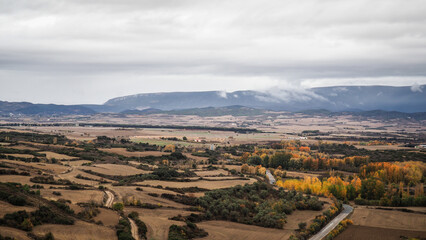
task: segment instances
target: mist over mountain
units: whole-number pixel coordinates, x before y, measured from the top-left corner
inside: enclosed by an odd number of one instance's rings
[[[44,104],[34,104],[26,102],[0,102],[0,114],[33,114],[48,115],[57,114],[61,115],[72,114],[88,115],[98,113],[112,113],[135,114],[143,115],[160,113],[167,114],[199,114],[205,116],[231,114],[242,115],[246,114],[250,115],[261,114],[264,110],[283,111],[325,110],[335,112],[349,111],[353,112],[378,110],[410,113],[415,112],[426,112],[426,94],[423,90],[425,85],[410,87],[373,86],[352,86],[324,87],[308,89],[276,89],[264,92],[256,91],[245,91],[225,92],[219,91],[187,92],[151,93],[132,95],[110,99],[102,105],[66,105]]]
[[[141,110],[150,108],[164,110],[175,110],[212,107],[241,106],[279,111],[300,111],[310,109],[326,109],[332,111],[362,111],[379,110],[409,112],[422,112],[426,111],[426,93],[422,90],[424,86],[410,87],[368,86],[343,86],[339,87],[328,87],[314,88],[306,90],[287,90],[283,89],[265,92],[251,91],[246,91],[224,92],[218,91],[196,92],[180,92],[140,94],[114,98],[107,101],[104,105],[92,106],[87,106],[98,111],[104,111],[119,112],[127,110]]]

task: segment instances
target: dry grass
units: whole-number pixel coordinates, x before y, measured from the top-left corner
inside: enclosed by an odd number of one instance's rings
[[[348,227],[345,231],[338,235],[335,239],[338,240],[360,240],[358,239],[367,240],[402,240],[401,236],[408,237],[406,238],[425,239],[426,237],[426,231],[413,231],[396,229],[382,228],[363,226],[359,226],[353,225]]]
[[[222,169],[217,169],[219,170],[203,171],[195,171],[196,174],[201,177],[210,176],[216,176],[222,174],[226,176],[228,175],[228,172]]]
[[[33,146],[45,146],[55,148],[63,148],[74,149],[83,151],[84,149],[76,147],[73,147],[62,145],[46,144],[33,142],[21,141],[20,142],[20,143],[27,144]]]
[[[157,151],[153,151],[135,152],[130,152],[125,148],[101,148],[98,150],[104,151],[109,153],[113,153],[121,155],[128,157],[139,157],[152,156],[156,156],[169,155],[170,153],[163,152]]]
[[[295,230],[299,228],[298,225],[300,222],[306,222],[309,227],[310,223],[315,217],[316,216],[321,214],[321,211],[304,210],[302,211],[296,210],[298,211],[294,211],[291,215],[287,215],[287,222],[284,226],[284,229],[293,230]]]
[[[120,217],[119,216],[115,211],[107,209],[101,208],[99,208],[100,212],[94,219],[96,222],[101,220],[104,226],[114,227],[118,222]]]
[[[95,186],[95,185],[99,185],[99,181],[103,180],[102,179],[101,177],[89,174],[75,168],[72,168],[74,169],[70,172],[63,174],[58,175],[58,177],[62,179],[66,179],[79,184]],[[95,180],[91,180],[81,179],[76,177],[77,175],[81,175],[81,176],[89,178]],[[108,181],[113,182],[115,181],[108,180]]]
[[[40,170],[50,172],[55,174],[59,174],[64,172],[68,170],[70,168],[59,164],[40,163],[34,162],[30,162],[30,163],[18,161],[10,160],[2,160],[0,161],[4,162],[20,166],[22,166],[37,169],[35,170]]]
[[[0,232],[3,237],[10,237],[15,239],[24,240],[30,240],[32,239],[27,236],[27,232],[13,228],[0,226]]]
[[[63,160],[62,159],[61,164],[65,165],[74,166],[81,166],[81,165],[86,163],[90,163],[92,161],[86,160],[76,160],[70,161],[66,160]]]
[[[35,207],[23,206],[15,206],[11,204],[6,202],[0,201],[0,218],[4,216],[6,214],[24,210],[28,212],[31,212],[36,210],[36,208]]]
[[[157,209],[153,210],[149,209],[131,208],[125,208],[126,212],[128,213],[132,211],[135,211],[139,213],[139,217],[147,226],[148,231],[147,234],[148,239],[164,240],[168,240],[168,232],[169,228],[172,224],[181,225],[185,225],[184,222],[169,220],[170,217],[177,216],[178,214],[185,215],[189,215],[191,212],[181,210],[171,209]]]
[[[80,169],[91,170],[98,173],[110,175],[120,175],[124,176],[128,175],[143,174],[149,173],[152,171],[147,171],[141,170],[131,166],[126,165],[108,164],[95,164],[97,165],[89,166],[82,166],[78,168]]]
[[[45,151],[43,152],[39,152],[42,154],[46,154],[46,158],[49,159],[49,160],[55,158],[53,159],[62,160],[66,160],[77,159],[77,157],[74,157],[62,154],[55,153],[53,152]]]
[[[11,156],[20,158],[24,158],[31,159],[35,157],[34,155],[28,154],[4,154],[7,156]]]
[[[398,211],[382,210],[357,207],[351,217],[355,225],[384,228],[419,231],[426,231],[426,215],[424,214],[409,213]]]
[[[144,184],[156,186],[160,185],[164,187],[183,188],[192,187],[196,187],[208,189],[215,189],[232,187],[238,185],[243,185],[247,183],[251,184],[257,181],[256,179],[252,179],[248,180],[235,180],[213,181],[206,181],[200,180],[202,181],[188,182],[172,182],[156,180],[148,180],[143,182],[135,183],[137,184],[146,185]]]
[[[8,146],[8,148],[22,150],[26,150],[37,151],[40,149],[36,148],[23,145],[17,145],[15,146]]]
[[[35,184],[31,182],[30,181],[31,176],[27,176],[11,175],[0,175],[0,182],[13,182],[20,183],[24,185],[26,184],[31,185]],[[47,186],[45,185],[44,185],[45,187]]]
[[[307,173],[292,171],[286,171],[287,173],[286,177],[291,177],[295,178],[298,177],[302,178],[309,177],[318,177],[321,175],[312,173]]]
[[[117,239],[115,231],[111,228],[106,227],[81,221],[76,221],[74,225],[63,225],[47,224],[35,227],[32,231],[37,235],[45,235],[46,233],[51,232],[57,240],[96,240]]]
[[[51,200],[65,199],[70,201],[75,204],[81,202],[87,202],[94,201],[100,203],[102,203],[104,193],[102,191],[92,190],[74,190],[54,189],[41,189],[41,195],[45,198]],[[57,196],[53,194],[53,191],[59,192],[63,195]]]
[[[210,234],[204,239],[217,240],[232,240],[236,239],[253,240],[265,239],[272,240],[287,240],[292,233],[292,230],[285,230],[266,228],[261,227],[252,225],[247,225],[233,222],[221,221],[208,221],[196,224],[201,228],[207,231]]]
[[[144,191],[138,191],[134,189],[137,187],[121,186],[112,186],[108,188],[111,188],[119,197],[121,201],[124,198],[135,198],[135,200],[139,200],[143,203],[159,204],[164,207],[183,208],[187,208],[188,206],[166,199],[159,197],[154,197],[147,194],[149,193],[155,193],[159,195],[164,193],[173,194],[177,193],[170,191],[156,188],[144,187],[140,187]]]

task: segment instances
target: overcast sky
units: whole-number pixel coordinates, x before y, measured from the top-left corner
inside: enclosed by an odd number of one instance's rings
[[[305,88],[338,85],[392,85],[396,86],[426,84],[426,1],[422,0],[293,0],[240,0],[190,0],[91,0],[0,0],[0,100],[71,104],[76,103],[102,103],[113,97],[147,92],[216,90],[229,91],[250,89],[259,90],[273,88]]]

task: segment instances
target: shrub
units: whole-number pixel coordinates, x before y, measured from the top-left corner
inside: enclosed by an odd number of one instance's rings
[[[189,222],[188,221],[186,226],[182,226],[172,225],[170,226],[169,231],[168,240],[183,240],[196,238],[200,238],[208,236],[208,233],[204,231],[204,230],[197,227],[196,224]]]
[[[120,202],[116,203],[114,203],[112,207],[112,209],[118,211],[122,211],[124,208],[124,204]]]

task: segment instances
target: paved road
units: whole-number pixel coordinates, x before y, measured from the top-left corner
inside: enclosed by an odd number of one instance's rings
[[[274,177],[270,172],[269,170],[266,170],[266,174],[268,178],[271,185],[273,185],[277,182],[276,181]]]
[[[135,240],[139,240],[138,228],[135,222],[130,218],[128,218],[131,225],[131,230],[132,236]]]
[[[315,235],[310,238],[309,240],[320,240],[322,239],[330,232],[344,219],[353,211],[353,208],[351,206],[344,204],[343,203],[343,208],[342,212],[329,223],[319,232]]]
[[[108,198],[105,204],[106,207],[111,208],[113,204],[114,198],[114,194],[111,192],[107,190],[104,192],[107,194]]]

